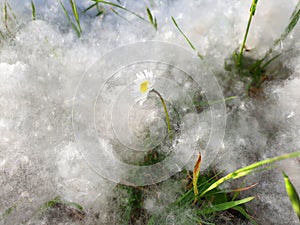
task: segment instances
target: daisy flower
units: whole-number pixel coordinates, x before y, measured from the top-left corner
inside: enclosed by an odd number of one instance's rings
[[[155,81],[155,77],[151,71],[144,70],[144,72],[140,72],[136,74],[137,78],[134,82],[133,92],[134,98],[135,96],[135,101],[141,105],[144,103],[148,96],[150,91],[152,91],[154,86]]]

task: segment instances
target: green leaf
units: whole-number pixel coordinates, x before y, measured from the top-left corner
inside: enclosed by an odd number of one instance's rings
[[[283,172],[283,174],[285,182],[286,191],[288,195],[291,202],[293,208],[295,212],[299,219],[300,221],[300,202],[299,197],[294,186],[287,175]]]
[[[236,179],[242,177],[243,177],[251,173],[256,169],[266,164],[274,163],[274,162],[286,159],[300,156],[300,152],[293,152],[293,153],[281,155],[281,156],[276,157],[268,159],[258,162],[254,163],[250,165],[239,169],[219,179],[211,185],[199,195],[202,197],[208,192],[216,188],[223,183],[228,180]]]
[[[223,211],[227,210],[236,206],[247,203],[248,202],[253,200],[255,198],[253,197],[250,197],[239,200],[233,201],[232,201],[215,205],[200,210],[199,213],[202,214],[209,214],[214,212]]]

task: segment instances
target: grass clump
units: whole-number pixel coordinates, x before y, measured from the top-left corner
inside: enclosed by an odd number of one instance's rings
[[[250,79],[248,87],[248,91],[255,92],[259,91],[263,82],[269,78],[266,74],[269,65],[274,61],[282,55],[280,53],[276,54],[272,54],[274,49],[290,34],[295,27],[298,22],[300,15],[300,0],[294,10],[290,18],[290,22],[289,23],[280,37],[274,42],[272,46],[266,54],[260,59],[252,59],[254,58],[244,56],[244,51],[251,51],[246,48],[246,42],[252,19],[255,14],[258,2],[258,0],[253,0],[250,9],[250,15],[248,21],[241,48],[240,47],[239,53],[235,52],[233,54],[233,64],[225,62],[225,70],[230,71],[237,73],[242,77],[246,77]]]
[[[117,185],[116,192],[124,189],[127,193],[120,198],[116,198],[119,202],[119,207],[123,213],[120,220],[120,224],[145,224],[149,225],[158,224],[168,224],[167,219],[168,215],[173,215],[177,222],[180,220],[180,224],[214,224],[214,221],[221,221],[221,215],[225,213],[230,214],[233,218],[233,223],[242,220],[247,220],[256,225],[258,224],[247,211],[245,204],[255,199],[255,196],[250,196],[245,198],[239,199],[239,195],[242,191],[246,191],[256,186],[256,184],[235,189],[223,189],[221,185],[232,180],[244,177],[252,173],[261,171],[262,169],[269,169],[262,166],[282,160],[300,156],[300,152],[296,152],[287,154],[257,162],[245,167],[239,169],[222,177],[219,174],[213,173],[210,169],[201,174],[200,173],[201,155],[197,159],[192,177],[189,175],[184,179],[186,172],[181,172],[170,178],[168,182],[171,180],[175,183],[182,180],[180,189],[183,191],[179,192],[177,199],[166,205],[160,210],[156,212],[149,212],[143,208],[145,197],[149,195],[153,190],[157,191],[163,183],[141,187],[135,187],[123,185]],[[152,159],[156,162],[157,157],[149,157],[147,159]],[[149,156],[154,154],[150,151]],[[293,193],[293,199],[296,199]]]

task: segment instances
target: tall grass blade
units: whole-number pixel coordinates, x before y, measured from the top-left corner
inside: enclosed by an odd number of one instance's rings
[[[75,0],[69,0],[72,7],[73,14],[75,18],[75,22],[76,21],[79,32],[82,33],[81,24],[80,26],[80,21],[77,9],[76,2]]]
[[[90,10],[91,9],[97,6],[98,5],[97,1],[96,3],[94,3],[87,8],[82,11],[81,14],[83,14]]]
[[[274,163],[274,162],[286,159],[300,156],[300,152],[293,152],[293,153],[281,155],[281,156],[276,157],[268,159],[258,162],[254,163],[250,165],[239,169],[219,179],[211,185],[198,196],[202,197],[208,192],[216,188],[223,183],[228,180],[236,179],[242,177],[243,177],[255,171],[255,169],[256,169],[266,164]]]
[[[290,21],[288,25],[285,29],[283,33],[279,39],[275,41],[274,46],[278,45],[278,44],[286,38],[295,27],[298,22],[300,15],[300,1],[299,1],[294,10],[291,17],[290,16]]]
[[[287,175],[283,172],[283,174],[285,182],[286,191],[288,195],[291,202],[293,208],[296,214],[300,221],[300,202],[299,195],[298,195],[294,186]]]
[[[5,0],[3,8],[4,18],[4,25],[9,36],[13,37],[14,38],[15,36],[11,31],[8,24],[9,24],[9,20],[12,21],[13,21],[11,17],[10,17],[8,13],[8,8],[12,14],[14,19],[15,19],[16,23],[17,23],[16,17],[8,2]]]
[[[227,210],[239,205],[244,204],[248,202],[253,200],[255,198],[253,197],[249,197],[239,200],[227,202],[211,206],[200,210],[199,213],[202,214],[209,214],[214,212],[223,211]]]
[[[118,13],[115,9],[111,8],[111,11],[118,16],[126,21],[130,22],[127,20],[129,19],[127,19],[123,16]],[[96,18],[98,15],[97,13]]]
[[[64,12],[64,13],[66,16],[69,22],[74,30],[77,34],[78,37],[80,37],[81,33],[77,26],[72,22],[71,18],[62,2],[60,1],[59,1],[62,8]]]
[[[197,56],[201,59],[204,60],[203,56],[200,54],[196,48],[185,34],[181,29],[174,18],[175,17],[171,17],[173,22],[175,26],[182,35],[193,50],[197,52]]]
[[[36,20],[36,13],[35,6],[33,0],[31,0],[32,16],[32,20]]]
[[[18,21],[16,15],[12,9],[12,8],[8,2],[7,1],[7,6],[9,10],[10,11],[13,18],[16,23],[18,24]]]
[[[191,42],[189,39],[181,29],[174,18],[175,17],[171,17],[174,24],[178,30],[182,35],[193,50],[196,50],[196,48]]]
[[[150,22],[155,29],[156,31],[158,26],[157,21],[155,17],[154,18],[149,8],[147,7],[146,9],[148,16]]]
[[[8,24],[7,26],[8,22],[8,18],[9,18],[7,10],[7,1],[5,0],[3,8],[4,18],[5,27],[8,29]]]
[[[298,22],[300,15],[300,0],[299,0],[290,18],[290,21],[288,25],[285,29],[283,33],[281,34],[280,38],[274,41],[273,47],[269,49],[269,50],[266,54],[263,59],[267,58],[272,52],[274,47],[276,46],[284,40],[295,27]]]
[[[147,22],[149,22],[143,18],[143,17],[132,11],[122,6],[108,1],[98,0],[93,0],[94,2],[99,3],[100,3],[113,6],[117,8],[121,9],[130,13]]]
[[[237,66],[241,66],[242,61],[242,57],[246,42],[248,34],[252,20],[252,19],[255,14],[258,1],[259,0],[252,0],[252,3],[250,9],[250,13],[246,29],[243,40],[239,55],[237,57]]]

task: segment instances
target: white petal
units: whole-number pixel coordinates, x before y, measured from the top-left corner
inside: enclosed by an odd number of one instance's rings
[[[145,79],[145,75],[141,72],[140,72],[136,74],[137,78],[140,79]]]

